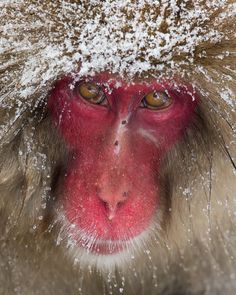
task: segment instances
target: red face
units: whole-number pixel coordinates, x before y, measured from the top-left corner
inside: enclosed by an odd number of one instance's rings
[[[48,104],[52,114],[52,118],[68,146],[70,153],[69,161],[61,195],[61,199],[66,220],[72,225],[70,234],[77,242],[78,246],[83,247],[92,252],[104,254],[121,251],[123,243],[137,237],[148,229],[160,205],[159,179],[160,169],[160,161],[167,151],[179,140],[193,118],[197,103],[193,98],[193,92],[191,87],[173,87],[168,81],[160,84],[155,81],[129,83],[103,72],[93,77],[86,77],[74,83],[72,78],[67,77],[57,82],[50,96]]]

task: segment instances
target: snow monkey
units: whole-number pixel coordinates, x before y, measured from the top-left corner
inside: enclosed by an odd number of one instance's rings
[[[236,294],[236,237],[235,233],[236,211],[235,150],[236,114],[235,110],[236,78],[236,4],[234,0],[175,0],[71,1],[2,0],[0,4],[0,206],[0,294],[45,295],[113,295],[120,294],[133,295]]]

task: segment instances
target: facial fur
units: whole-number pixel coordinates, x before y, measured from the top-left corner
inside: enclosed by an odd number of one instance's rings
[[[15,294],[176,294],[200,294],[235,293],[235,162],[235,64],[235,1],[215,1],[152,1],[121,3],[114,1],[97,2],[93,1],[57,1],[40,3],[33,1],[4,2],[0,4],[1,43],[0,50],[0,96],[1,100],[0,119],[0,184],[1,252],[0,293]],[[106,97],[97,104],[86,101],[77,90],[83,82],[95,83]],[[174,100],[161,110],[148,109],[143,102],[144,97],[154,91],[166,94]]]

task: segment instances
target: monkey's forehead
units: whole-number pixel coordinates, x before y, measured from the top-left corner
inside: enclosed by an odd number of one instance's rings
[[[102,71],[107,70],[121,74],[131,76],[146,72],[162,72],[166,67],[175,68],[180,64],[192,62],[200,52],[196,52],[197,46],[205,42],[217,43],[222,37],[219,28],[222,16],[222,12],[225,8],[224,1],[215,0],[207,1],[152,1],[148,0],[138,1],[127,0],[123,1],[80,1],[73,3],[66,1],[62,3],[48,4],[45,10],[51,9],[50,15],[54,15],[50,38],[59,41],[63,46],[64,51],[70,55],[73,61],[79,63],[81,75],[94,71]]]
[[[229,25],[229,16],[233,19],[236,10],[232,0],[197,0],[193,1],[177,0],[156,1],[146,0],[139,1],[131,0],[116,1],[112,0],[103,1],[91,0],[74,1],[70,0],[60,1],[43,1],[22,0],[18,1],[3,1],[0,5],[0,25],[2,29],[1,36],[0,62],[5,71],[0,80],[3,84],[18,85],[21,90],[21,96],[27,97],[36,92],[35,85],[41,89],[56,77],[75,71],[81,75],[90,75],[97,72],[106,71],[129,77],[154,75],[156,77],[163,75],[168,76],[173,72],[183,73],[185,68],[212,62],[208,59],[216,60],[212,53],[208,54],[208,49],[211,49],[213,44],[219,43],[223,40],[231,40],[234,33],[234,20]],[[11,63],[8,62],[11,55]]]
[[[166,67],[175,68],[179,65],[192,63],[201,52],[195,50],[205,42],[216,43],[222,38],[220,25],[225,14],[233,9],[225,4],[230,1],[215,0],[203,1],[198,0],[192,1],[152,1],[148,0],[138,1],[129,0],[123,1],[108,0],[108,1],[85,0],[81,1],[21,1],[11,4],[5,4],[6,10],[1,15],[8,18],[4,28],[14,43],[22,48],[26,44],[36,51],[40,48],[44,49],[45,58],[59,58],[64,54],[64,61],[57,61],[66,68],[80,65],[80,74],[87,74],[92,71],[108,70],[122,74],[133,75],[149,71],[162,71]],[[17,31],[25,34],[18,34],[18,38],[13,38]]]

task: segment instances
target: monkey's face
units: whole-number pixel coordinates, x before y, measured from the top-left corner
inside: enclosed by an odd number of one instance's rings
[[[62,205],[66,222],[69,226],[68,233],[78,247],[86,248],[89,252],[103,255],[107,255],[124,251],[137,238],[150,229],[154,216],[160,217],[163,213],[163,202],[161,197],[159,181],[161,170],[160,162],[168,150],[182,137],[185,130],[193,118],[197,102],[191,87],[181,86],[177,87],[168,82],[158,83],[154,80],[129,83],[119,78],[103,73],[95,76],[82,78],[76,81],[68,77],[57,82],[49,98],[49,107],[54,122],[69,148],[69,159],[60,194],[60,201]]]

